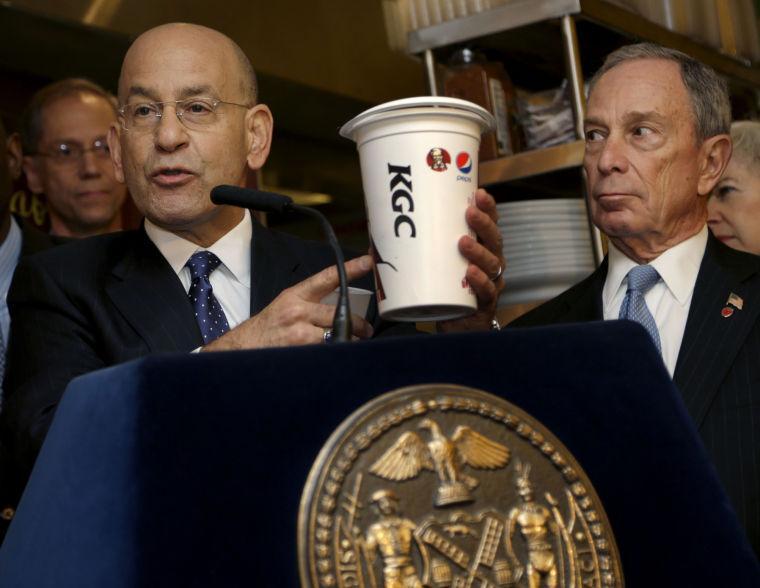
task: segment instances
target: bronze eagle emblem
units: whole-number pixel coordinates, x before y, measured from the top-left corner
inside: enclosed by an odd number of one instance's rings
[[[418,428],[430,430],[430,439],[426,442],[414,431],[405,431],[387,451],[371,465],[370,472],[379,477],[393,481],[404,481],[416,477],[423,469],[436,472],[439,480],[439,485],[435,503],[439,506],[473,500],[468,492],[478,486],[478,480],[461,472],[464,465],[474,468],[489,470],[501,468],[509,464],[510,452],[507,447],[481,434],[467,426],[458,426],[451,438],[447,438],[442,432],[439,425],[431,419],[425,418],[419,424]]]

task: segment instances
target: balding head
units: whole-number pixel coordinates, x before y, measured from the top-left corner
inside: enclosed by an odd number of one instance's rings
[[[187,55],[199,55],[208,60],[216,61],[234,80],[230,80],[236,86],[239,93],[238,100],[249,105],[254,105],[259,97],[255,72],[250,61],[241,48],[232,39],[217,31],[204,26],[186,23],[169,23],[148,30],[136,39],[125,56],[119,80],[118,96],[121,104],[125,104],[130,94],[130,89],[125,81],[132,70],[148,67],[162,67],[167,47],[180,51],[188,48]]]
[[[233,207],[215,206],[210,199],[211,189],[222,184],[245,186],[248,170],[257,170],[264,164],[269,152],[273,123],[271,113],[265,104],[256,104],[255,78],[249,62],[239,47],[222,33],[197,25],[175,23],[153,28],[137,38],[125,56],[119,83],[119,100],[127,108],[121,111],[121,127],[113,126],[108,138],[117,177],[126,181],[136,206],[151,222],[206,247],[239,223],[242,211]]]

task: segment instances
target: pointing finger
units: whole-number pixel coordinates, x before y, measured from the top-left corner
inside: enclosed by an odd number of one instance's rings
[[[298,290],[301,296],[309,300],[318,301],[338,287],[339,283],[339,274],[336,266],[331,266],[310,277],[294,287],[294,289]],[[348,282],[366,275],[372,269],[372,258],[366,255],[350,260],[345,263],[345,268]]]

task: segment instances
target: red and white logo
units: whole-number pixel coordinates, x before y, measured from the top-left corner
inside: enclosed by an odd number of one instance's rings
[[[439,172],[446,171],[451,163],[451,156],[445,149],[436,147],[431,149],[428,153],[426,158],[427,164],[433,171],[437,171]]]
[[[459,171],[465,174],[469,174],[472,169],[472,159],[469,153],[465,152],[460,152],[456,158],[456,165]]]

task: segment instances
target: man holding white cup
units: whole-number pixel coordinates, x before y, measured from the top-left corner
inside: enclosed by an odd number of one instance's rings
[[[30,470],[66,384],[78,375],[153,353],[228,350],[321,343],[332,322],[333,308],[319,302],[339,285],[329,248],[271,231],[255,223],[247,211],[229,206],[216,206],[210,202],[210,190],[220,184],[244,185],[247,168],[260,169],[269,154],[273,121],[268,106],[256,102],[256,78],[250,63],[236,43],[218,32],[198,25],[170,24],[151,29],[136,40],[125,57],[119,84],[120,120],[108,136],[117,178],[126,182],[138,208],[146,216],[145,228],[75,242],[20,266],[9,299],[14,324],[2,427],[4,437],[10,440],[22,470]],[[468,262],[465,278],[477,296],[477,310],[467,317],[438,324],[441,331],[490,329],[501,287],[503,262],[494,199],[479,189],[466,211],[466,223],[477,237],[462,235],[457,247]],[[360,279],[372,270],[372,258],[364,255],[345,263],[349,280]],[[353,335],[359,339],[373,336],[373,327],[361,317],[353,317]],[[211,320],[217,327],[206,331],[201,321]]]

